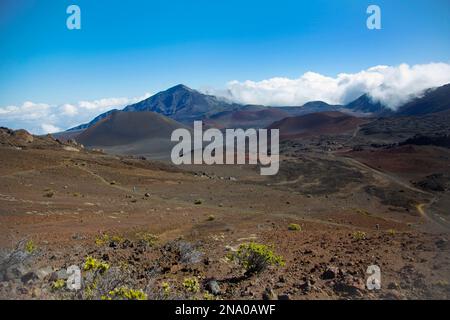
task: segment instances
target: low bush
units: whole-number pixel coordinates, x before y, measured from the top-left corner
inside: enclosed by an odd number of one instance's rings
[[[98,271],[101,273],[105,272],[106,271],[110,268],[110,265],[109,264],[102,261],[100,261],[90,256],[88,256],[85,261],[83,269],[86,271]]]
[[[263,244],[251,243],[241,244],[236,252],[228,256],[231,260],[236,261],[245,269],[245,273],[249,275],[261,272],[271,265],[284,266],[285,263],[282,257],[277,255],[273,252],[272,248]]]
[[[293,231],[301,231],[301,226],[299,224],[291,223],[290,225],[289,223],[288,230]]]
[[[365,232],[361,231],[354,231],[352,235],[354,240],[358,241],[362,240],[365,240],[367,236]]]
[[[195,278],[185,278],[183,284],[186,290],[192,293],[196,293],[199,292],[200,288],[198,280]]]
[[[145,294],[142,290],[138,290],[132,289],[125,287],[118,287],[120,288],[116,288],[113,290],[109,291],[107,295],[104,295],[100,298],[103,300],[147,300],[147,294]]]
[[[30,254],[34,253],[37,249],[37,247],[32,240],[30,240],[26,242],[25,247],[25,251]]]

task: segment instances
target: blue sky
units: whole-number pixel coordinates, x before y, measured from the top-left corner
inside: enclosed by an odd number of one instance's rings
[[[421,64],[450,61],[450,2],[446,0],[371,1],[357,0],[320,0],[314,1],[284,0],[273,1],[255,0],[229,0],[225,1],[199,0],[186,1],[176,0],[70,0],[1,0],[0,5],[0,107],[21,105],[26,101],[56,105],[110,97],[139,97],[146,93],[153,93],[179,83],[196,88],[225,88],[229,81],[261,80],[276,77],[298,78],[308,70],[332,77],[342,72],[353,73],[378,65]],[[378,4],[382,11],[382,30],[367,30],[366,25],[366,7],[371,4]],[[72,3],[81,7],[82,30],[68,30],[66,26],[66,9]]]

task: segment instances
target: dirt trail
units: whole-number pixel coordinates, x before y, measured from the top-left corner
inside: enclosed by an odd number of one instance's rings
[[[365,170],[370,172],[375,175],[384,179],[390,182],[392,182],[405,188],[415,192],[427,195],[433,195],[430,193],[414,187],[410,185],[410,184],[403,181],[399,178],[384,172],[378,170],[359,161],[355,159],[347,157],[342,157],[344,158],[339,158],[340,160],[349,165],[354,166],[362,170]]]
[[[439,214],[430,212],[430,208],[438,199],[439,198],[435,197],[428,203],[421,203],[416,205],[416,208],[420,215],[426,220],[431,223],[438,226],[442,229],[443,228],[445,232],[450,232],[450,224],[444,220],[443,220]],[[428,207],[428,211],[424,209]]]
[[[438,215],[429,212],[425,209],[426,207],[430,208],[431,206],[437,199],[432,193],[416,188],[403,181],[399,178],[371,167],[352,158],[345,157],[341,159],[348,164],[356,167],[363,170],[366,170],[377,176],[410,190],[421,194],[434,197],[427,203],[420,203],[416,205],[416,209],[418,212],[426,221],[431,223],[440,227],[439,229],[444,228],[445,232],[450,232],[450,225],[441,220]]]

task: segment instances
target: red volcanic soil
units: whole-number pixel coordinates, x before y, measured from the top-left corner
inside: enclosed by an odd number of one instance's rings
[[[280,139],[289,139],[314,135],[327,134],[340,134],[350,132],[366,121],[366,120],[335,111],[329,112],[313,113],[300,116],[286,118],[282,120],[275,122],[268,127],[270,129],[280,129]]]
[[[263,119],[265,118],[269,119],[273,119],[277,117],[285,117],[289,114],[281,110],[273,109],[266,109],[268,110],[254,111],[241,110],[233,113],[231,119],[237,121],[250,121]]]
[[[184,127],[183,125],[171,119],[159,114],[151,112],[123,112],[119,111],[113,113],[109,116],[83,132],[77,136],[77,141],[87,146],[110,146],[130,144],[140,140],[152,138],[163,138],[170,139],[171,134],[175,129]]]
[[[260,127],[264,127],[270,124],[275,121],[288,117],[289,115],[288,113],[282,110],[275,108],[268,108],[270,109],[258,110],[241,110],[229,112],[224,112],[205,120],[205,125],[221,129],[226,128],[237,128]]]
[[[356,151],[346,152],[344,155],[354,158],[374,168],[393,173],[415,174],[419,173],[426,174],[447,171],[449,170],[450,156],[450,150],[443,148],[431,146],[423,146],[406,145],[402,146],[383,149]]]

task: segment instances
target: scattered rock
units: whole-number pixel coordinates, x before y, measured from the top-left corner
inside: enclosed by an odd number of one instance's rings
[[[322,274],[321,278],[325,280],[329,280],[333,279],[337,276],[338,272],[338,269],[334,267],[330,267]]]
[[[38,299],[40,298],[42,294],[42,290],[38,287],[34,287],[31,291],[32,298]]]
[[[444,238],[442,238],[440,239],[435,242],[436,246],[440,249],[444,249],[446,248],[448,244],[448,240]]]
[[[390,282],[387,287],[387,288],[391,290],[398,289],[399,287],[399,285],[395,282]]]
[[[267,287],[263,293],[262,295],[262,299],[265,300],[276,300],[276,296],[272,289],[269,287]]]
[[[220,287],[217,281],[215,280],[210,280],[206,285],[206,289],[211,293],[215,295],[220,295],[221,293]]]
[[[72,239],[75,240],[85,240],[86,238],[86,237],[79,233],[76,233],[72,235]]]
[[[29,272],[29,268],[23,264],[19,264],[8,267],[6,270],[3,277],[4,281],[9,281],[21,278],[26,274]]]
[[[21,281],[25,284],[29,284],[28,283],[36,280],[40,278],[38,276],[35,271],[30,271],[21,277]]]
[[[52,267],[48,266],[46,267],[38,269],[38,270],[35,272],[40,281],[44,279],[50,275],[51,275],[53,271]]]
[[[67,273],[68,272],[64,269],[61,269],[57,271],[52,273],[50,277],[50,281],[63,280],[67,280],[69,276]]]

